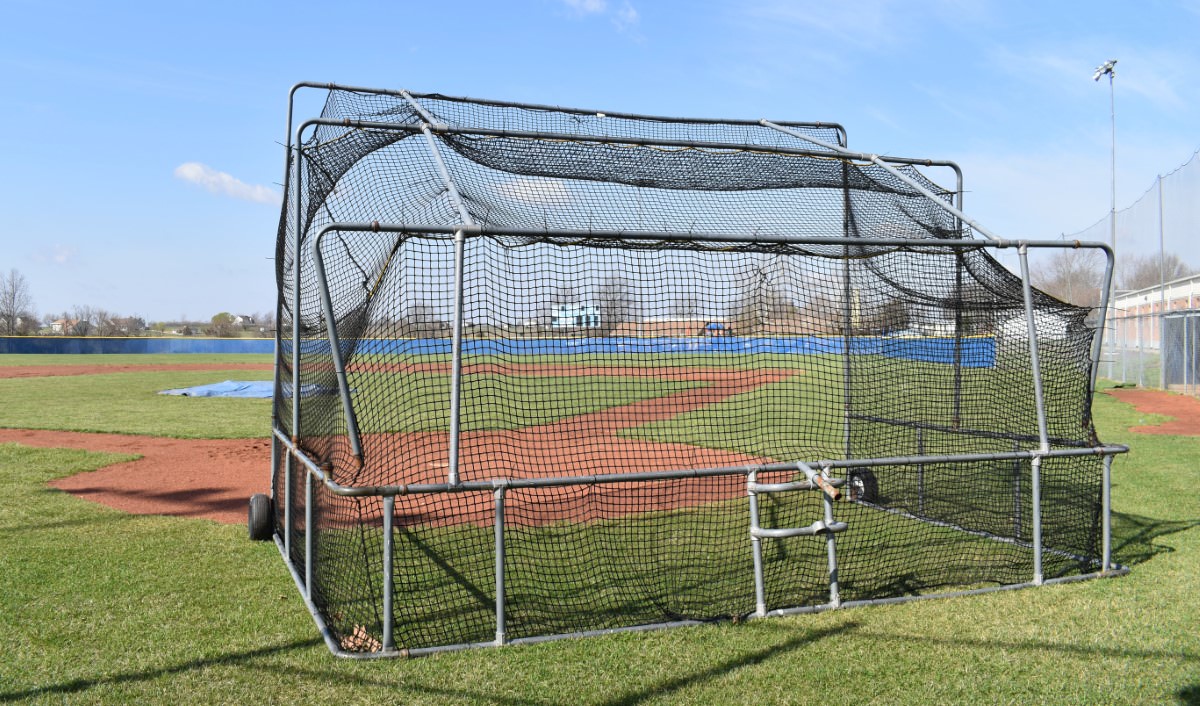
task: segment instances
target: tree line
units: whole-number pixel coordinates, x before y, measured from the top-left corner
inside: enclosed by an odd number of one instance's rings
[[[1035,270],[1031,276],[1034,286],[1062,300],[1079,306],[1094,307],[1100,304],[1106,257],[1097,249],[1062,249],[1049,259],[1047,265]],[[1116,290],[1131,291],[1152,287],[1200,272],[1173,253],[1136,255],[1127,255],[1118,250],[1115,265]]]
[[[32,298],[28,281],[16,268],[0,273],[0,335],[9,336],[52,335],[110,337],[161,335],[201,335],[226,337],[274,335],[274,314],[270,312],[247,315],[234,315],[227,312],[219,313],[207,321],[187,321],[185,316],[175,322],[148,322],[139,315],[123,315],[100,307],[77,305],[68,310],[39,316]]]

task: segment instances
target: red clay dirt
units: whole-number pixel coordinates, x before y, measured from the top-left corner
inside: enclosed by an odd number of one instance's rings
[[[268,439],[219,440],[185,440],[143,436],[32,430],[0,429],[0,443],[13,442],[36,447],[69,448],[138,455],[143,458],[53,481],[50,485],[86,499],[135,514],[153,514],[212,519],[225,524],[246,522],[247,502],[250,494],[269,491],[270,444]]]
[[[1129,388],[1115,388],[1104,391],[1119,400],[1133,405],[1140,412],[1174,417],[1174,419],[1155,425],[1132,427],[1131,431],[1139,433],[1196,436],[1200,436],[1200,399],[1185,395],[1156,390]]]
[[[464,433],[461,444],[463,480],[535,474],[559,475],[565,466],[579,464],[593,473],[749,465],[770,460],[737,453],[690,446],[619,438],[618,431],[678,415],[799,374],[803,371],[755,371],[709,368],[596,368],[585,366],[519,366],[507,370],[481,365],[464,373],[507,372],[511,374],[648,376],[709,382],[704,387],[512,431]],[[203,518],[231,524],[245,522],[248,496],[269,490],[270,439],[188,440],[129,435],[0,429],[0,441],[44,447],[62,447],[138,455],[142,458],[55,481],[50,484],[77,496],[131,513]],[[561,519],[593,519],[624,514],[616,496],[628,489],[624,483],[590,489],[595,505],[569,489],[512,498],[510,508],[515,522],[538,524]],[[398,446],[395,435],[363,438],[366,459],[379,458],[380,443],[403,449],[409,472],[406,477],[381,482],[444,482],[447,443],[446,434],[407,434]],[[158,370],[270,370],[269,364],[183,364],[177,365],[43,366],[0,368],[0,376],[69,375]],[[673,492],[655,496],[662,509],[733,497],[746,492],[743,478],[726,477],[679,482]],[[491,511],[473,501],[475,508],[454,510],[454,522],[490,523]],[[436,497],[422,496],[421,501],[409,504],[410,521],[437,520],[423,517]],[[639,511],[655,509],[641,503]]]

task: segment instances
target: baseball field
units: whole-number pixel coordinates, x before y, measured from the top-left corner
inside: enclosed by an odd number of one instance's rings
[[[0,622],[8,639],[0,665],[0,702],[641,704],[662,703],[1200,703],[1200,497],[1200,401],[1150,390],[1109,389],[1097,394],[1094,408],[1101,439],[1132,447],[1114,463],[1114,555],[1133,570],[1128,576],[1029,590],[783,618],[364,663],[330,657],[274,545],[245,539],[245,498],[269,488],[270,401],[165,397],[158,391],[234,379],[270,379],[270,356],[199,355],[81,356],[0,356]],[[646,396],[634,384],[619,387],[630,403]]]

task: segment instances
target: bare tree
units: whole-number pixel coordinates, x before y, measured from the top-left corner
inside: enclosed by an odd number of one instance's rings
[[[1175,253],[1165,253],[1160,260],[1159,254],[1136,255],[1126,256],[1119,254],[1117,272],[1121,289],[1135,290],[1158,286],[1163,283],[1194,274],[1198,271],[1186,263]]]
[[[70,330],[63,331],[69,335],[87,336],[93,334],[95,327],[94,320],[96,316],[95,312],[92,307],[84,305],[82,306],[77,305],[73,307],[70,319],[74,322]]]
[[[798,308],[785,291],[784,284],[780,279],[771,277],[766,268],[762,268],[755,274],[753,282],[745,289],[733,308],[732,317],[739,333],[761,333],[773,325],[777,327],[781,321],[797,316]]]
[[[675,317],[682,319],[687,319],[698,315],[701,310],[699,299],[693,292],[682,292],[675,300],[671,308],[671,314]]]
[[[1094,249],[1065,249],[1056,252],[1049,260],[1046,267],[1037,269],[1032,276],[1032,283],[1041,290],[1066,302],[1085,307],[1099,306],[1104,267],[1104,257],[1101,251]]]
[[[597,300],[600,317],[600,326],[598,332],[602,335],[609,335],[622,324],[631,321],[634,303],[631,288],[627,280],[618,276],[610,276],[600,286],[597,292]]]
[[[21,328],[21,322],[33,315],[32,311],[34,307],[27,281],[21,273],[14,268],[6,275],[0,272],[0,334],[11,335],[17,334]]]

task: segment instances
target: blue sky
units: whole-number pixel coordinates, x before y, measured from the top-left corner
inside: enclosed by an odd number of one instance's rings
[[[966,212],[1005,238],[1049,238],[1081,230],[1102,218],[1109,208],[1109,93],[1090,76],[1104,59],[1118,58],[1116,85],[1118,209],[1133,202],[1161,174],[1188,160],[1200,142],[1200,0],[1071,3],[982,0],[823,2],[653,2],[649,0],[546,0],[436,3],[394,2],[54,2],[50,0],[0,0],[0,70],[6,83],[0,111],[0,271],[16,268],[27,278],[39,313],[57,313],[81,304],[157,320],[274,309],[273,253],[288,89],[296,81],[311,80],[664,115],[837,121],[848,127],[851,148],[871,153],[956,160],[966,170]],[[310,101],[299,113],[313,116],[320,107]]]

